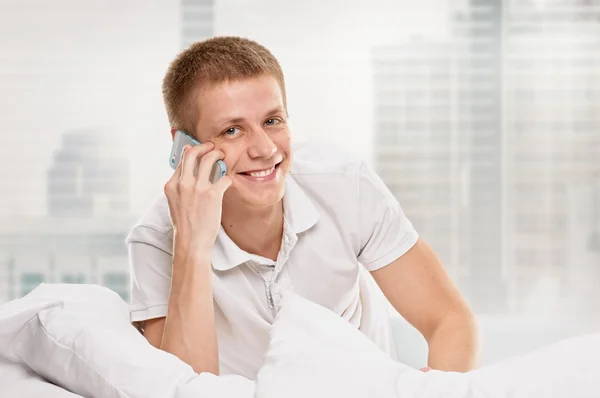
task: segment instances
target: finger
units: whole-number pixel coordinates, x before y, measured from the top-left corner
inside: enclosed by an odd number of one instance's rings
[[[223,196],[225,192],[231,185],[233,181],[231,177],[226,175],[227,176],[224,176],[215,183],[212,188],[213,189],[220,195]]]
[[[165,188],[169,187],[173,188],[173,187],[176,183],[176,182],[180,180],[182,172],[182,168],[183,158],[186,152],[190,147],[189,145],[185,145],[182,150],[182,154],[181,159],[175,170],[165,185]]]
[[[197,164],[198,158],[204,156],[205,154],[213,149],[214,145],[211,141],[206,143],[202,144],[189,148],[182,157],[181,164],[182,169],[180,179],[183,180],[189,179],[191,181],[195,180],[194,171]]]
[[[200,164],[198,174],[198,184],[204,184],[209,182],[210,176],[215,163],[219,160],[223,159],[225,155],[221,150],[212,150],[204,155],[200,160]]]
[[[176,168],[174,174],[172,178],[175,179],[179,180],[181,176],[182,170],[183,159],[184,159],[186,151],[192,146],[188,145],[185,145],[182,150],[181,158],[179,163]]]

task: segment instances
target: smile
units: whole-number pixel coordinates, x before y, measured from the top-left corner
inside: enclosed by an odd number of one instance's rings
[[[275,166],[265,170],[252,172],[248,173],[247,174],[253,177],[265,177],[269,175],[274,172],[275,168]]]
[[[275,175],[280,163],[267,169],[250,171],[241,173],[240,174],[245,177],[251,180],[258,181],[264,181],[272,179]]]

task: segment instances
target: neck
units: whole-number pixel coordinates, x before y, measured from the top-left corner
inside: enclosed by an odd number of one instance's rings
[[[222,225],[228,236],[243,250],[249,253],[259,255],[276,261],[280,248],[283,231],[283,201],[281,200],[276,205],[264,208],[251,208],[237,204],[223,202]]]

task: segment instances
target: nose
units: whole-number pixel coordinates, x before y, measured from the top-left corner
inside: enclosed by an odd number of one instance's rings
[[[275,144],[266,132],[262,128],[254,131],[251,135],[248,151],[249,156],[253,158],[269,158],[275,154],[277,150],[277,148]]]

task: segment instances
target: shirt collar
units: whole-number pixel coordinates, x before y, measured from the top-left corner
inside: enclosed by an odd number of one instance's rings
[[[292,175],[288,175],[286,179],[286,191],[283,199],[284,203],[284,216],[288,222],[292,231],[296,234],[302,233],[315,225],[319,218],[319,214],[313,203],[294,179]]]
[[[284,229],[284,233],[288,233],[298,234],[306,231],[316,224],[319,218],[319,213],[310,199],[290,174],[286,178],[285,192],[283,199],[284,217],[290,228],[288,232]],[[229,270],[245,262],[251,260],[251,255],[238,247],[229,237],[221,226],[219,229],[215,243],[212,250],[211,257],[213,268],[219,271],[224,271]]]

